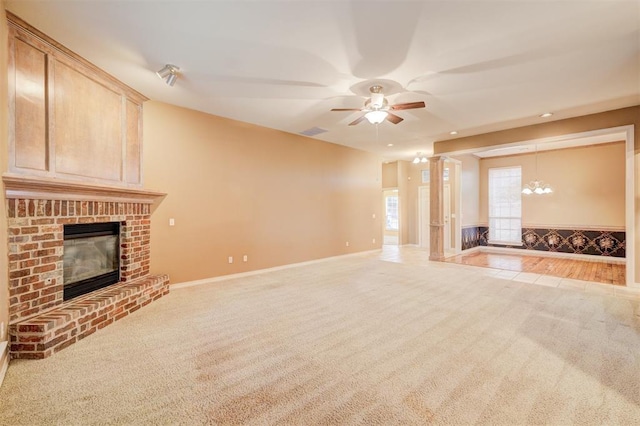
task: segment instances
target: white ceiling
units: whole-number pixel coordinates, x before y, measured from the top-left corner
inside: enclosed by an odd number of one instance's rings
[[[315,138],[378,153],[384,160],[412,159],[416,152],[432,153],[432,141],[454,138],[448,132],[458,130],[458,137],[640,104],[640,1],[605,0],[587,1],[454,0],[436,1],[217,1],[114,1],[6,0],[7,9],[150,98],[296,134],[316,126],[328,131]],[[427,108],[397,112],[405,120],[397,125],[386,122],[376,127],[365,121],[356,126],[347,126],[359,113],[329,112],[331,108],[360,108],[372,83],[380,81],[391,104],[425,100]],[[167,63],[178,65],[183,73],[174,87],[166,86],[154,73]],[[553,118],[541,119],[540,113],[554,111]]]

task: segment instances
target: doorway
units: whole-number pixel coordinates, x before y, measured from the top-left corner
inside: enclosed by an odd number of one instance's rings
[[[383,244],[396,246],[400,245],[400,226],[399,203],[398,189],[383,190],[383,205],[384,219],[383,240]]]

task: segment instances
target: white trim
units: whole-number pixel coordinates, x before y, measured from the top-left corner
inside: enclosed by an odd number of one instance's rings
[[[462,249],[461,255],[465,255],[473,253],[479,251],[481,251],[481,246],[476,246],[471,248],[463,250]],[[455,255],[451,255],[453,256],[448,256],[451,257],[455,257]]]
[[[462,184],[461,180],[462,176],[462,162],[459,160],[449,158],[454,164],[455,183],[454,188],[454,195],[456,198],[456,208],[455,213],[456,217],[455,238],[456,239],[455,246],[455,253],[459,255],[462,251],[462,206],[463,202],[462,191]]]
[[[594,262],[612,264],[628,264],[626,258],[618,258],[607,256],[601,256],[572,253],[556,252],[522,249],[501,247],[479,246],[482,252],[509,254],[514,255],[547,257],[566,258],[578,260],[584,260]]]
[[[495,148],[511,147],[523,145],[542,144],[549,142],[556,142],[587,137],[614,134],[627,132],[627,141],[629,136],[629,128],[631,128],[631,136],[633,141],[633,125],[623,125],[618,127],[598,129],[589,131],[551,136],[542,138],[516,141],[502,144],[479,147],[455,151],[450,151],[438,153],[439,156],[456,156],[468,154],[472,154],[476,152],[489,150]],[[591,143],[587,143],[584,145],[594,145]],[[612,140],[611,142],[616,142],[616,140]],[[578,148],[580,145],[576,145]]]
[[[6,373],[8,369],[10,355],[8,349],[7,351],[8,345],[8,341],[0,342],[0,360],[3,360],[2,365],[0,365],[0,386],[1,386],[5,377]]]
[[[564,225],[554,224],[526,224],[522,223],[522,229],[544,229],[567,230],[592,231],[619,232],[626,232],[626,226],[594,225],[570,225],[562,224]],[[479,223],[477,224],[469,224],[461,226],[464,229],[478,227],[488,227],[488,223]]]
[[[337,259],[360,256],[360,255],[372,253],[381,252],[383,249],[375,249],[373,250],[363,251],[359,252],[329,257],[307,261],[268,268],[232,274],[225,275],[197,280],[173,284],[170,284],[170,290],[179,289],[227,280],[258,275],[264,273],[278,271],[303,266],[315,264]]]
[[[506,241],[488,240],[487,243],[490,244],[504,246],[518,246],[520,247],[524,246],[523,242],[521,241]]]
[[[625,214],[626,256],[628,260],[626,268],[626,285],[630,287],[640,287],[640,283],[635,282],[635,221],[636,217],[635,210],[635,156],[634,125],[623,126],[626,133],[625,148]]]
[[[467,225],[462,225],[462,229],[465,229],[479,227],[489,227],[485,224],[465,224]]]
[[[538,224],[530,224],[524,225],[523,223],[522,228],[525,229],[544,229],[567,230],[592,231],[619,232],[625,232],[625,226],[609,226],[587,225],[564,225],[550,224],[552,225],[544,224],[546,225]]]

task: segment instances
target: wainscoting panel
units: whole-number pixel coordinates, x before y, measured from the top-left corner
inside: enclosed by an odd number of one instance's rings
[[[605,256],[622,258],[626,257],[626,235],[624,231],[538,228],[522,228],[522,246],[509,246],[488,244],[488,227],[484,226],[462,228],[462,246],[463,250],[479,246],[489,246],[515,248],[519,249],[552,252],[571,253],[598,256]]]
[[[467,250],[481,245],[481,231],[479,226],[469,226],[467,227],[463,227],[461,235],[462,239],[462,245],[461,243],[462,250]]]

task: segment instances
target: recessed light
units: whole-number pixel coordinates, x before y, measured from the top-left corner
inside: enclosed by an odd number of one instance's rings
[[[554,113],[547,112],[540,115],[541,118],[547,118],[552,116],[553,114]]]
[[[387,144],[388,147],[391,147],[395,145],[392,143]]]
[[[450,135],[456,135],[459,133],[456,131],[452,131],[451,130]]]

